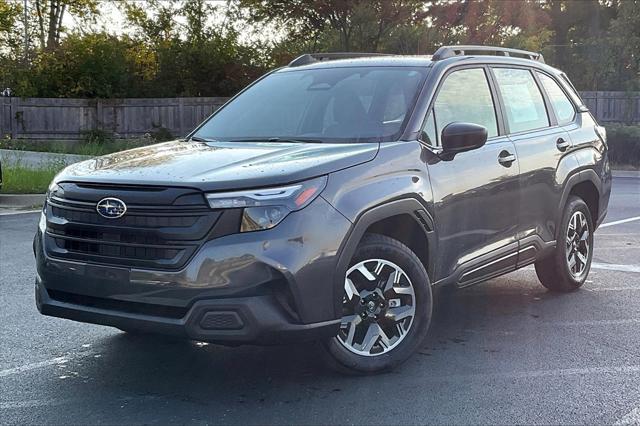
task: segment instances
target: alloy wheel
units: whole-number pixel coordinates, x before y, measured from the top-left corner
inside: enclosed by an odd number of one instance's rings
[[[365,356],[377,356],[391,351],[403,340],[411,328],[415,314],[415,293],[413,285],[405,272],[395,263],[382,259],[369,259],[357,263],[348,270],[345,278],[343,304],[343,315],[339,332],[336,338],[340,344],[353,353]]]
[[[566,238],[566,257],[568,266],[572,276],[577,280],[585,271],[587,266],[589,255],[589,238],[590,234],[588,222],[584,213],[580,211],[576,211],[570,218]]]

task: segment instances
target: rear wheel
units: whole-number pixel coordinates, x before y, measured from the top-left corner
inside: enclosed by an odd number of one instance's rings
[[[557,240],[555,249],[553,254],[539,261],[535,265],[537,275],[542,284],[549,290],[561,292],[569,292],[578,289],[585,281],[590,269],[593,252],[593,224],[590,211],[583,200],[572,195],[567,202]]]
[[[371,234],[365,236],[358,248],[345,277],[342,320],[338,335],[324,343],[332,365],[340,370],[358,373],[375,373],[391,369],[408,359],[420,345],[427,333],[432,311],[432,295],[428,276],[418,257],[406,246],[398,241],[382,235]]]

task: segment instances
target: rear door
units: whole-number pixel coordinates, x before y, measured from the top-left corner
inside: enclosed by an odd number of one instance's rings
[[[468,285],[498,274],[515,269],[517,257],[517,221],[519,213],[519,169],[513,143],[502,132],[491,83],[488,77],[488,67],[478,66],[452,70],[442,79],[424,125],[423,138],[437,150],[440,144],[439,136],[446,125],[454,121],[475,123],[487,128],[489,137],[486,145],[478,149],[457,154],[453,159],[446,161],[436,158],[427,162],[432,188],[438,244],[436,252],[436,273],[439,279],[450,277],[461,285]]]
[[[494,66],[492,71],[501,101],[506,129],[510,139],[514,144],[520,167],[520,213],[518,223],[518,238],[520,243],[518,267],[533,262],[540,251],[551,247],[555,240],[557,216],[564,182],[571,171],[575,170],[576,160],[570,153],[571,140],[565,128],[560,125],[540,80],[540,72],[531,69],[516,67]],[[569,117],[572,121],[575,113],[571,114],[564,106],[563,117]]]

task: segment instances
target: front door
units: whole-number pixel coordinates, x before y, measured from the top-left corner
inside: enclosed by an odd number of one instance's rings
[[[486,145],[478,149],[458,154],[451,160],[445,161],[435,157],[426,160],[432,187],[436,228],[438,237],[436,272],[439,279],[452,278],[462,287],[514,269],[517,261],[517,224],[519,212],[519,167],[514,145],[506,136],[499,135],[496,110],[485,67],[459,69],[448,74],[439,89],[425,125],[424,133],[435,147],[439,147],[439,135],[445,126],[454,121],[475,123],[487,127],[489,138]]]

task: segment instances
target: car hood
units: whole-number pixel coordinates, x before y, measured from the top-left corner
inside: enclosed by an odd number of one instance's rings
[[[285,184],[326,174],[372,160],[377,154],[379,143],[340,144],[308,143],[205,142],[183,141],[174,141],[134,149],[103,156],[73,164],[61,172],[56,179],[57,182],[67,181],[99,183],[147,185],[187,186],[208,191],[251,188]]]

